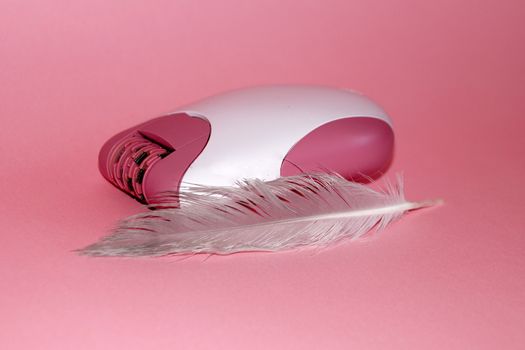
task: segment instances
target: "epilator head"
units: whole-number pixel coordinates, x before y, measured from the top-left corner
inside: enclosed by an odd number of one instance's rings
[[[237,181],[246,178],[257,178],[265,180],[308,172],[335,172],[349,179],[358,180],[378,177],[389,167],[393,153],[394,138],[390,119],[380,107],[364,96],[352,91],[323,87],[301,86],[266,86],[237,90],[207,98],[161,117],[155,118],[119,133],[105,143],[99,154],[99,168],[103,176],[118,188],[143,203],[155,203],[155,196],[166,191],[178,191],[183,183],[205,185],[232,185]]]

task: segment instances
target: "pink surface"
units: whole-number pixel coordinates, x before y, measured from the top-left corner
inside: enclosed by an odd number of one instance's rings
[[[525,55],[524,6],[522,1],[311,1],[267,0],[257,2],[236,0],[214,1],[24,1],[4,0],[0,5],[0,142],[3,169],[1,173],[0,342],[1,349],[205,349],[209,348],[384,349],[521,349],[525,341],[525,229],[523,173],[525,169]],[[225,257],[150,260],[94,259],[77,256],[70,251],[94,241],[123,216],[140,211],[140,205],[112,187],[97,172],[97,152],[105,140],[118,131],[203,96],[241,86],[275,82],[323,84],[352,87],[373,97],[393,116],[397,135],[396,156],[390,174],[404,170],[409,199],[444,197],[446,206],[410,214],[368,243],[345,243],[317,254],[298,252],[275,254],[244,254]]]

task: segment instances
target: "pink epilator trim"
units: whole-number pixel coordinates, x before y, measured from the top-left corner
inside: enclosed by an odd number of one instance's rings
[[[354,91],[314,86],[263,86],[232,91],[207,98],[179,109],[171,114],[151,120],[121,132],[106,142],[100,151],[99,166],[102,175],[119,189],[143,203],[155,203],[155,196],[162,192],[183,190],[183,183],[206,185],[231,185],[244,178],[257,178],[265,180],[307,172],[336,172],[349,179],[357,180],[379,177],[388,167],[393,156],[394,138],[390,118],[379,106],[366,97]]]
[[[394,134],[389,125],[379,119],[364,117],[355,117],[351,118],[342,118],[325,124],[313,130],[299,141],[287,154],[281,166],[281,176],[288,176],[297,175],[301,173],[330,171],[335,172],[350,180],[357,181],[365,181],[379,177],[386,171],[392,160],[394,141]]]
[[[108,176],[110,181],[123,191],[136,198],[141,202],[145,202],[142,186],[143,181],[146,171],[152,167],[156,162],[165,157],[172,151],[144,138],[139,132],[132,132],[128,137],[124,138],[115,144],[106,160],[106,169],[108,169]]]
[[[104,144],[99,155],[99,168],[103,176],[119,189],[142,203],[150,203],[157,193],[178,188],[184,172],[205,146],[210,134],[210,127],[207,121],[180,113],[154,119],[126,130],[114,136]]]

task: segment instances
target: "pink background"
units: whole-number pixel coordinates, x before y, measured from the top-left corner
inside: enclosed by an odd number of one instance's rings
[[[523,173],[525,169],[525,8],[523,1],[479,0],[316,1],[296,0],[149,1],[143,0],[36,1],[2,0],[0,7],[0,130],[1,164],[0,347],[4,349],[178,349],[237,348],[352,349],[521,349],[525,341],[525,228]],[[201,97],[232,88],[263,83],[310,83],[350,87],[372,96],[394,117],[397,136],[397,153],[390,175],[403,170],[409,199],[445,198],[443,207],[410,214],[368,243],[344,243],[315,255],[310,252],[235,255],[227,257],[137,260],[85,258],[70,252],[101,237],[120,217],[140,211],[142,207],[107,184],[97,172],[97,151],[103,142],[117,131]]]

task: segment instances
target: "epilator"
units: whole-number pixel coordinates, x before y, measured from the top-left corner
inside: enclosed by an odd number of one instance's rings
[[[265,180],[307,172],[336,172],[348,179],[358,180],[378,177],[386,170],[392,159],[394,140],[391,121],[383,109],[365,96],[350,90],[313,86],[263,86],[236,90],[213,96],[185,106],[163,116],[152,119],[116,134],[103,145],[99,155],[99,168],[103,176],[116,187],[143,203],[153,203],[156,195],[165,191],[178,191],[183,183],[205,185],[233,185],[235,181],[247,178],[257,178]]]

